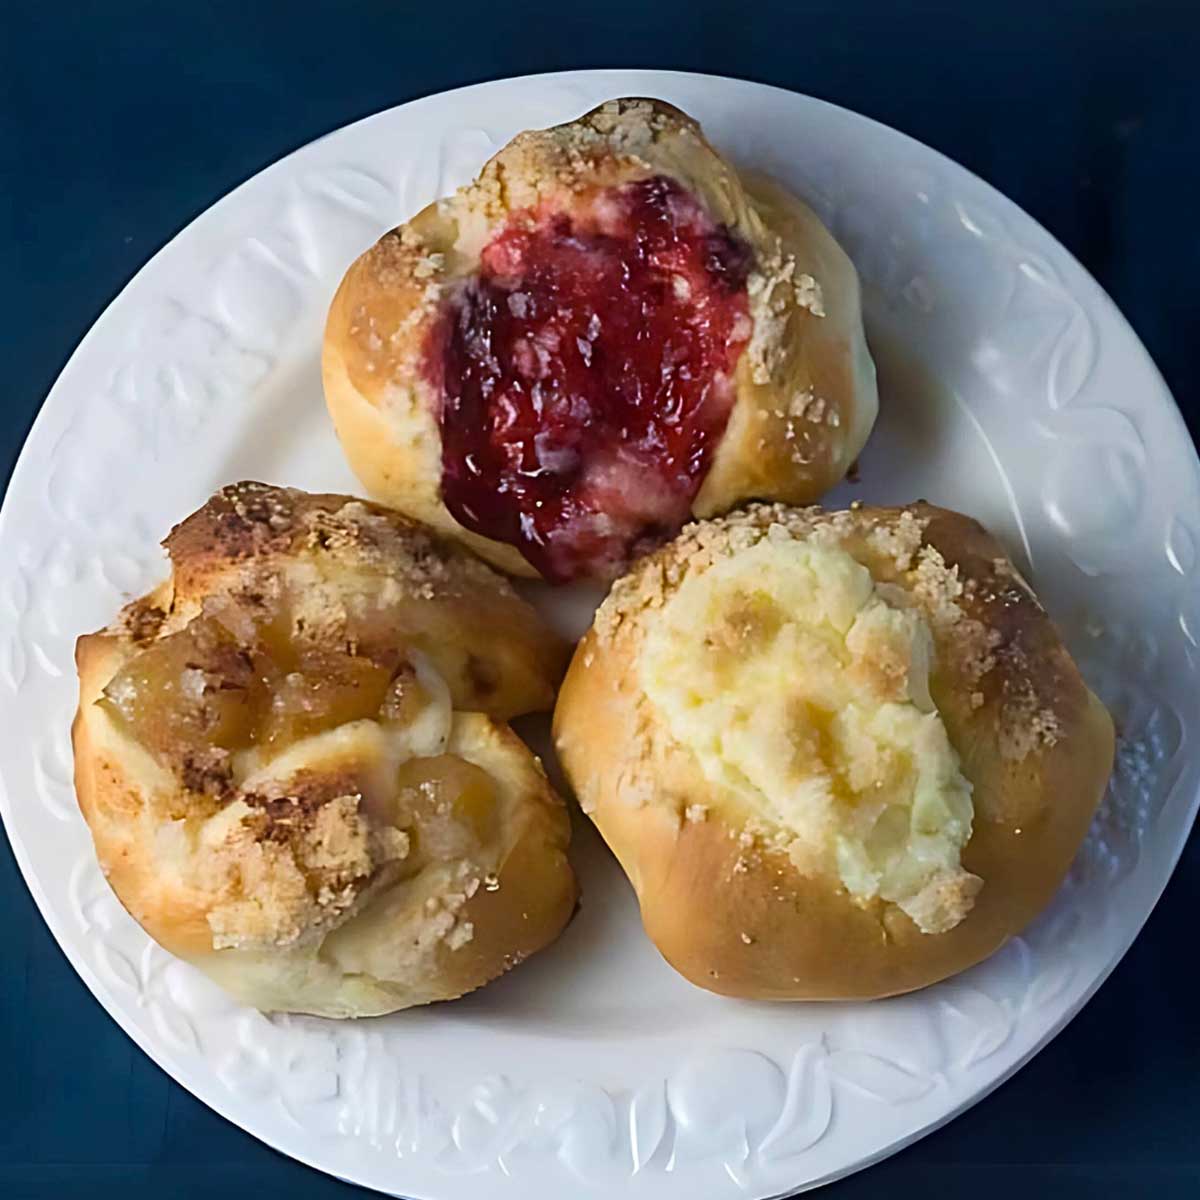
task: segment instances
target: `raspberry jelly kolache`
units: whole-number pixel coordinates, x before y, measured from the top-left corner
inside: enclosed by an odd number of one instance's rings
[[[858,281],[850,261],[809,209],[776,185],[741,175],[712,148],[693,119],[660,101],[611,101],[569,125],[521,134],[486,164],[477,180],[387,235],[351,266],[331,306],[322,366],[328,405],[351,465],[374,497],[461,539],[503,570],[554,581],[615,577],[633,557],[672,537],[690,517],[718,514],[752,497],[805,504],[836,484],[859,453],[877,414],[875,378],[862,327]]]

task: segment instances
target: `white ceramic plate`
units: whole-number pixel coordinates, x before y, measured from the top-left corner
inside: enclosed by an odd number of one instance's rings
[[[164,1069],[215,1109],[279,1150],[334,1174],[392,1193],[432,1200],[771,1197],[846,1173],[912,1141],[986,1093],[1043,1045],[1078,1010],[1128,947],[1166,883],[1197,805],[1200,471],[1184,426],[1145,351],[1096,283],[1032,220],[967,171],[892,130],[815,100],[740,81],[654,72],[587,72],[491,83],[414,102],[340,130],[259,174],[193,223],[143,269],[86,337],[49,396],[16,469],[0,520],[0,752],[3,818],[30,889],[71,962],[115,1019]],[[325,307],[347,263],[383,231],[471,176],[485,157],[520,129],[560,122],[621,93],[662,96],[700,117],[714,142],[740,161],[775,173],[813,203],[853,256],[865,280],[869,329],[881,365],[882,418],[862,461],[862,482],[835,497],[899,503],[921,496],[977,515],[1005,538],[1033,579],[1121,730],[1115,781],[1068,882],[1045,917],[983,966],[917,995],[872,1005],[770,1006],[725,1000],[691,988],[661,961],[641,931],[631,891],[589,828],[576,839],[584,908],[557,944],[508,977],[462,1001],[355,1024],[266,1017],[235,1006],[197,973],[158,950],[122,910],[99,873],[73,797],[68,727],[75,701],[72,643],[163,572],[157,538],[221,484],[245,477],[326,490],[356,490],[323,410],[317,365]]]

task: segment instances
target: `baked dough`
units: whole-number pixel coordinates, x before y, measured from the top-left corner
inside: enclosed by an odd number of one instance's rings
[[[566,858],[569,819],[535,759],[503,719],[550,706],[566,650],[502,576],[401,516],[357,500],[244,483],[222,490],[166,538],[172,575],[154,591],[128,605],[109,628],[78,640],[80,706],[73,728],[77,793],[104,873],[128,912],[166,949],[198,966],[248,1005],[340,1017],[370,1015],[464,994],[554,940],[572,914],[578,890]]]
[[[1081,842],[1111,771],[1114,729],[1105,709],[1085,685],[1049,619],[997,540],[966,516],[923,504],[831,512],[763,505],[692,526],[617,582],[573,658],[555,710],[555,746],[581,804],[616,854],[637,891],[647,932],[669,962],[694,983],[722,994],[766,999],[877,998],[925,986],[980,961],[1021,929],[1050,901]]]
[[[877,414],[875,374],[863,333],[857,276],[849,259],[811,211],[778,185],[739,173],[714,150],[691,117],[660,101],[622,98],[605,104],[570,124],[521,134],[485,165],[477,179],[385,236],[350,267],[332,303],[325,334],[323,372],[328,406],[350,464],[373,496],[461,540],[508,573],[551,578],[613,577],[632,555],[673,535],[690,516],[709,517],[752,498],[809,504],[840,480],[863,446]]]

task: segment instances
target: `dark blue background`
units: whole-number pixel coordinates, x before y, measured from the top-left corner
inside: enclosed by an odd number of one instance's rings
[[[159,246],[229,189],[295,147],[363,115],[433,91],[499,76],[584,66],[658,66],[743,76],[811,93],[875,117],[936,147],[993,182],[1042,222],[1097,275],[1145,341],[1196,432],[1200,189],[1200,6],[1188,2],[890,3],[885,0],[713,3],[702,0],[562,0],[557,4],[224,1],[48,4],[0,0],[0,368],[0,471],[10,469],[34,413],[69,354],[103,307]],[[1200,886],[1200,846],[1194,837],[1162,902],[1128,957],[1069,1029],[996,1094],[916,1147],[823,1193],[832,1197],[1200,1196],[1200,1034],[1192,961]],[[53,944],[0,838],[0,905],[6,942],[0,977],[0,1198],[273,1196],[348,1197],[354,1190],[281,1158],[209,1112],[154,1067],[99,1008]]]

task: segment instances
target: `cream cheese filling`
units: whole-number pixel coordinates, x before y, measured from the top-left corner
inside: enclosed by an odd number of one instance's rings
[[[860,903],[879,898],[895,904],[927,934],[949,930],[967,914],[981,882],[961,867],[961,853],[972,832],[971,788],[928,689],[934,647],[927,623],[896,585],[875,584],[869,571],[844,550],[795,538],[776,525],[764,540],[687,577],[665,605],[646,638],[640,661],[641,684],[676,742],[690,750],[716,794],[732,793],[804,875],[834,877]]]

